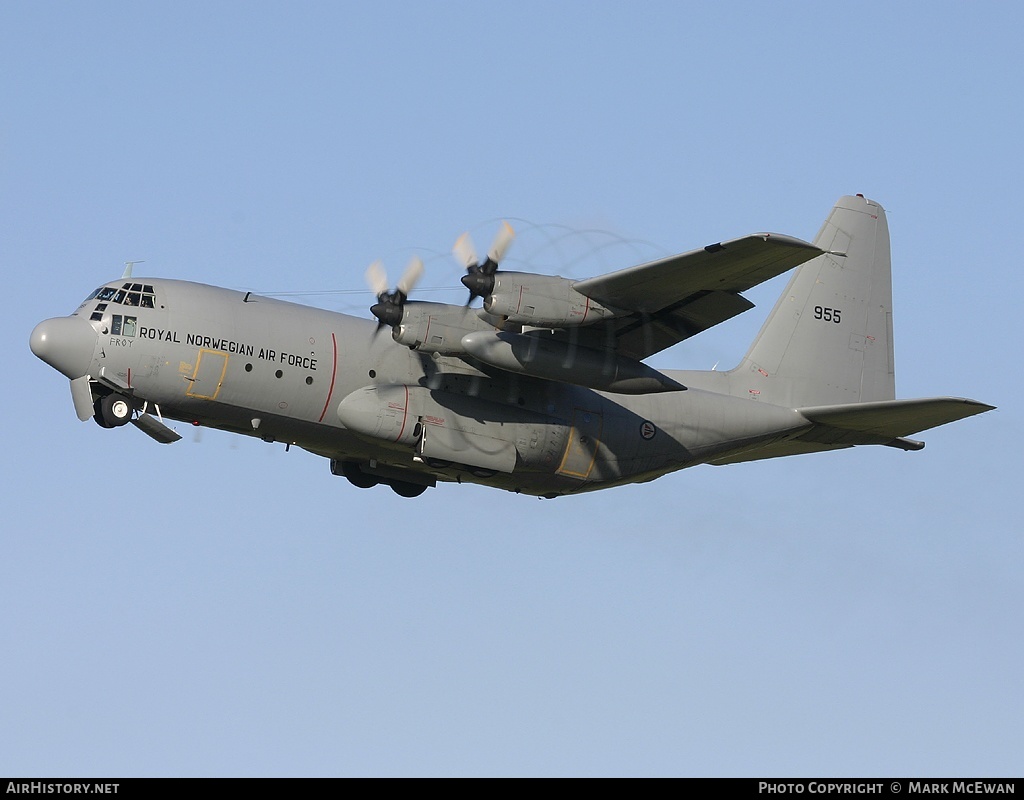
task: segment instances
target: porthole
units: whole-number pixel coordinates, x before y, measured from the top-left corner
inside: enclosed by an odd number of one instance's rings
[[[376,371],[372,369],[370,369],[368,374],[371,379],[375,378],[376,376]]]
[[[279,379],[283,377],[283,371],[278,369],[275,373],[275,377]]]
[[[311,376],[307,376],[306,380],[306,384],[308,385],[312,385],[313,383],[313,377]]]
[[[245,371],[247,372],[251,372],[253,368],[253,366],[250,362],[245,365]]]

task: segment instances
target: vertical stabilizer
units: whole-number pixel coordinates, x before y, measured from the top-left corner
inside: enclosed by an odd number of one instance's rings
[[[889,400],[895,399],[894,355],[893,350],[890,246],[886,214],[880,205],[859,195],[840,198],[813,243],[827,252],[798,268],[742,362],[729,374],[733,392],[791,408]]]

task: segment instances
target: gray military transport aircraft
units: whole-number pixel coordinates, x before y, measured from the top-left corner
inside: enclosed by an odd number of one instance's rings
[[[482,263],[465,236],[454,248],[468,270],[462,281],[483,308],[407,300],[423,269],[416,259],[393,291],[378,264],[366,274],[378,297],[371,321],[244,292],[176,280],[124,278],[99,287],[69,316],[45,320],[31,332],[32,353],[69,378],[76,415],[110,429],[130,423],[161,444],[180,440],[167,418],[293,445],[329,459],[331,471],[361,488],[386,485],[410,498],[441,481],[470,482],[548,498],[648,480],[696,464],[725,464],[873,444],[918,451],[925,445],[907,436],[994,408],[962,397],[895,400],[889,233],[883,207],[859,195],[840,198],[812,244],[788,236],[758,233],[590,279],[574,280],[498,269],[513,234],[506,225]],[[740,293],[795,267],[799,267],[744,358],[732,371],[657,371],[642,360],[753,307]]]

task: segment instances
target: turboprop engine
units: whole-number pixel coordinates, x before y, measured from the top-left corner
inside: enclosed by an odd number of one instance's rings
[[[404,307],[400,322],[393,327],[392,336],[395,341],[414,350],[443,355],[461,355],[466,352],[461,343],[463,337],[470,333],[480,331],[494,331],[499,320],[488,321],[486,312],[471,308],[431,302],[407,302]]]
[[[556,276],[547,276],[528,273],[498,271],[492,275],[493,287],[484,299],[484,309],[492,315],[503,317],[514,323],[533,326],[558,328],[580,326],[618,315],[619,311],[606,306],[580,293],[573,288],[574,281]]]

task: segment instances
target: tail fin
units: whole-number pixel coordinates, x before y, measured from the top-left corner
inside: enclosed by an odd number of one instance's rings
[[[859,195],[840,198],[813,243],[827,253],[803,264],[795,273],[742,362],[730,374],[732,386],[768,402],[793,408],[891,400],[895,395],[889,231],[884,210],[880,205]]]

